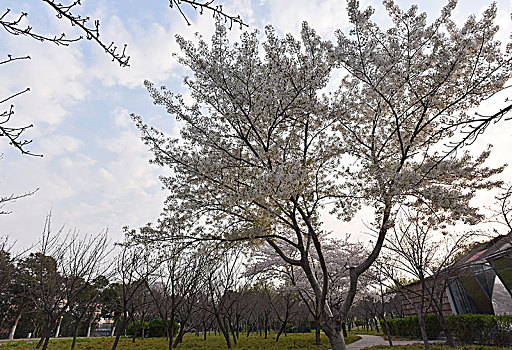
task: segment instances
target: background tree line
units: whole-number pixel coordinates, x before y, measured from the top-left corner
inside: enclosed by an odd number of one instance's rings
[[[224,335],[228,349],[236,344],[239,338],[256,334],[266,339],[273,331],[276,341],[289,333],[312,332],[311,339],[320,342],[321,321],[318,315],[318,303],[301,270],[283,264],[271,249],[246,250],[244,246],[233,244],[145,243],[133,241],[130,237],[135,232],[127,232],[127,240],[113,249],[105,232],[95,235],[81,235],[75,230],[53,229],[49,213],[40,240],[27,251],[18,253],[5,237],[0,247],[0,338],[40,337],[38,348],[47,349],[51,337],[73,337],[71,349],[75,348],[77,337],[91,337],[98,328],[100,319],[112,321],[100,334],[112,337],[112,349],[116,348],[120,337],[127,336],[133,339],[160,336],[168,337],[169,348],[178,347],[185,333],[192,332],[206,340],[211,332]],[[351,312],[346,324],[345,332],[358,325],[373,329],[381,318],[374,307],[367,307],[369,294],[378,297],[375,280],[368,277],[362,288],[367,291]],[[333,277],[333,289],[329,299],[341,304],[347,285],[346,271],[341,270]],[[401,317],[401,308],[396,299],[385,296],[386,317]],[[338,264],[336,256],[356,254],[362,247],[355,244],[349,252],[337,251],[331,240],[332,252],[328,259],[333,264]],[[153,229],[145,226],[141,232]]]

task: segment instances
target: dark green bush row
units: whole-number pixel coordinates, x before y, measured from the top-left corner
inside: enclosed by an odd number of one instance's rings
[[[495,345],[505,346],[506,345],[512,345],[512,315],[504,315],[498,316],[492,315],[470,314],[463,314],[459,315],[453,315],[446,318],[447,324],[453,335],[459,342],[468,343]]]
[[[493,315],[471,314],[462,314],[445,317],[447,324],[457,342],[469,344],[494,345],[506,346],[507,345],[512,345],[512,315],[505,315],[497,316]],[[391,335],[405,337],[421,338],[421,334],[417,315],[401,318],[387,319],[390,329]],[[427,333],[429,339],[436,339],[442,330],[436,316],[430,314],[425,317]],[[382,327],[384,327],[382,320],[381,322]]]
[[[387,319],[388,324],[390,328],[391,335],[395,336],[417,338],[421,338],[421,332],[417,316],[410,316],[402,318]],[[427,335],[429,339],[436,339],[441,331],[441,328],[437,319],[438,318],[434,315],[429,314],[425,316],[425,321],[426,325]],[[385,328],[382,320],[381,325],[383,329]]]
[[[166,333],[165,324],[163,320],[159,318],[157,318],[149,322],[144,322],[144,329],[146,337],[165,337]],[[140,325],[140,321],[137,321],[130,324],[127,329],[127,334],[132,337],[136,332],[136,336],[139,337],[142,335],[142,330]],[[176,335],[179,327],[179,324],[175,322],[174,327],[174,335]]]

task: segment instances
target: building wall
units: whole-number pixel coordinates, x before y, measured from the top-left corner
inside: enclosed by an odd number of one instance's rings
[[[402,303],[402,307],[404,312],[404,316],[410,316],[417,315],[415,308],[412,304],[413,302],[417,309],[421,304],[421,283],[415,283],[407,286],[402,289],[399,294]],[[452,310],[446,291],[444,291],[442,297],[442,307],[443,315],[446,316],[452,315],[454,313]],[[424,308],[426,313],[434,313],[434,310],[430,306],[430,298],[427,296],[424,301],[425,306]],[[427,286],[430,287],[429,283],[427,280]]]

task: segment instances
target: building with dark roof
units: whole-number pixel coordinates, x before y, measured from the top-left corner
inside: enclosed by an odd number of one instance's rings
[[[440,302],[444,315],[472,313],[477,314],[493,314],[500,315],[505,314],[512,315],[512,231],[508,234],[500,236],[474,247],[444,271],[449,274],[443,280],[430,278],[425,281],[427,288],[434,289],[438,287],[444,289]],[[415,282],[405,287],[401,294],[402,304],[405,316],[415,315],[421,301],[421,283]],[[428,299],[425,303],[425,312],[430,313],[434,312]]]

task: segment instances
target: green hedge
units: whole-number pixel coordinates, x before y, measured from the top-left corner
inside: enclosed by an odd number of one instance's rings
[[[421,338],[421,332],[417,316],[409,316],[403,318],[387,319],[390,330],[391,335],[396,336],[416,338]],[[436,316],[431,314],[425,315],[425,321],[428,339],[436,339],[441,331],[440,325]],[[382,320],[380,321],[382,329],[384,329],[384,325]]]
[[[165,323],[161,318],[157,318],[148,322],[144,322],[145,337],[165,337],[166,335]],[[127,329],[127,334],[132,337],[135,331],[138,338],[143,334],[141,332],[140,321],[135,322],[130,324]],[[173,328],[175,337],[178,331],[179,325],[176,321]],[[172,322],[169,319],[168,322]]]
[[[508,345],[512,345],[512,315],[501,315],[501,316],[477,314],[462,314],[449,316],[446,319],[448,326],[456,340],[463,343],[489,345],[498,345],[503,346]]]
[[[505,346],[512,345],[512,315],[501,315],[501,316],[477,314],[462,314],[445,317],[447,324],[457,342],[468,344],[493,345]],[[421,338],[421,333],[417,316],[411,316],[402,318],[387,319],[390,329],[391,335],[403,337]],[[425,318],[428,338],[433,339],[437,338],[441,330],[437,317],[428,313]],[[382,320],[381,322],[382,327],[384,327]]]

